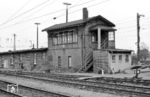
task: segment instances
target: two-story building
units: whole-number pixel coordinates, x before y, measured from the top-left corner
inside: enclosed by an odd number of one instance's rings
[[[115,33],[116,29],[114,28],[116,24],[114,24],[105,18],[100,15],[93,17],[88,18],[88,10],[85,8],[83,8],[83,19],[54,25],[47,28],[43,29],[43,31],[46,31],[48,35],[48,62],[50,66],[51,70],[53,70],[63,72],[68,72],[66,71],[73,72],[93,72],[97,73],[102,71],[103,70],[107,73],[120,71],[130,66],[131,64],[131,50],[116,49],[115,46]]]

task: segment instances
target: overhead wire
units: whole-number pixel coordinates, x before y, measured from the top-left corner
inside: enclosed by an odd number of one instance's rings
[[[27,6],[30,1],[31,3],[31,0],[29,0],[23,5],[14,13],[4,22],[0,24],[1,25],[3,25],[7,23],[14,17],[15,17],[15,15],[25,8],[26,4]]]
[[[87,6],[87,8],[95,6],[109,1],[111,0],[105,0],[103,1],[102,1],[98,3],[91,5]],[[82,9],[78,9],[72,12],[69,12],[69,14],[72,14],[77,12],[81,10]],[[66,14],[62,14],[62,15],[57,16],[57,18],[60,17],[64,16]]]
[[[45,1],[37,5],[26,11],[12,18],[10,18],[12,19],[8,21],[4,24],[6,24],[16,19],[29,12],[30,12],[35,9],[39,7],[48,2],[50,1],[48,0]],[[1,25],[2,25],[2,24],[1,23]]]
[[[57,1],[58,0],[52,0],[51,2],[47,3],[46,4],[46,5],[35,11],[33,11],[28,15],[29,16],[24,18],[28,18],[30,16],[31,18],[31,14],[36,13],[38,13],[46,7],[51,5]],[[49,5],[49,3],[50,3],[50,4]]]
[[[1,28],[0,29],[8,28],[9,27],[22,23],[36,19],[46,16],[54,14],[61,11],[66,10],[64,9],[59,9],[61,10],[54,11],[43,15],[32,18],[21,21],[20,21],[16,23],[14,23],[5,27]],[[110,0],[106,0],[104,1],[103,1],[99,3],[89,6],[87,7],[90,7],[101,4]],[[75,5],[77,6],[80,5],[78,6],[85,4],[86,4],[93,1],[94,0],[90,0],[86,2],[85,2],[82,4]],[[80,11],[80,9],[79,9],[73,12],[69,14],[71,14],[75,12]],[[75,7],[74,5],[73,7]],[[26,12],[27,12],[27,11],[26,10]]]

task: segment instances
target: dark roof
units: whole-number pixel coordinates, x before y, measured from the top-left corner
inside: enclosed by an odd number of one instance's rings
[[[131,53],[132,51],[133,50],[121,49],[103,49],[109,51],[111,53]]]
[[[93,17],[92,17],[85,20],[83,20],[83,19],[69,22],[65,23],[57,24],[44,29],[41,31],[55,30],[66,28],[71,27],[83,25],[84,23],[88,23],[87,22],[98,18],[99,19],[103,21],[109,25],[110,26],[114,27],[116,25],[114,24],[100,15],[97,16]]]
[[[31,49],[21,50],[12,51],[4,52],[0,52],[0,55],[7,54],[14,54],[23,53],[34,52],[47,51],[49,49],[47,48],[39,48],[37,49],[36,47],[35,49]]]

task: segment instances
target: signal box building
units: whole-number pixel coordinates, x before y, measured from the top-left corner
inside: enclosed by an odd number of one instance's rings
[[[90,72],[101,73],[99,72],[103,71],[106,73],[115,72],[120,71],[130,66],[131,64],[131,50],[116,49],[115,46],[115,33],[116,29],[114,29],[115,25],[111,22],[105,18],[100,15],[93,17],[88,18],[88,12],[86,8],[84,8],[83,11],[83,19],[65,23],[57,24],[44,29],[42,30],[47,32],[48,36],[48,62],[50,66],[51,70],[53,70],[63,72]]]

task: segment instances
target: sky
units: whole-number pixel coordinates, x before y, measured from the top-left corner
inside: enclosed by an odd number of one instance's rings
[[[126,49],[130,49],[136,51],[137,34],[136,25],[136,17],[137,13],[138,13],[145,16],[140,18],[140,24],[141,28],[140,31],[141,41],[141,45],[143,44],[147,46],[149,49],[150,45],[150,11],[150,6],[149,8],[150,1],[148,0],[0,0],[0,52],[11,50],[13,50],[14,34],[16,34],[16,48],[17,50],[26,49],[31,49],[33,44],[36,48],[36,33],[37,29],[35,23],[40,23],[39,28],[39,47],[47,47],[47,34],[46,32],[42,32],[41,30],[47,27],[51,26],[55,24],[64,23],[65,21],[65,10],[66,6],[62,3],[67,2],[72,4],[68,7],[69,9],[69,21],[78,20],[78,19],[82,19],[82,9],[83,7],[87,7],[89,12],[89,17],[100,15],[101,15],[112,22],[116,25],[115,29],[117,29],[116,34],[116,48]],[[52,18],[56,17],[56,19]]]

